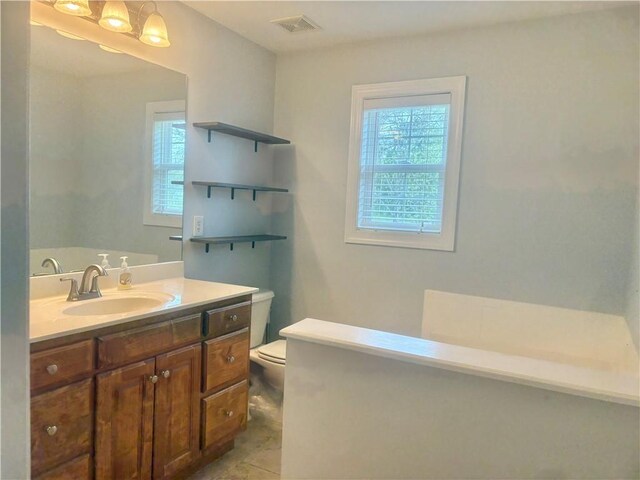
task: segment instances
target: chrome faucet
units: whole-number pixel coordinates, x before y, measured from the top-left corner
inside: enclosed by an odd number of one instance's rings
[[[46,268],[46,267],[50,266],[54,269],[54,274],[60,274],[64,273],[63,269],[61,265],[55,258],[51,257],[48,257],[43,260],[41,266]]]
[[[99,288],[98,281],[99,276],[108,276],[107,272],[101,265],[93,264],[88,266],[85,270],[79,288],[77,280],[69,277],[61,278],[60,281],[70,281],[71,283],[70,291],[67,298],[67,301],[77,301],[101,297],[102,295]]]

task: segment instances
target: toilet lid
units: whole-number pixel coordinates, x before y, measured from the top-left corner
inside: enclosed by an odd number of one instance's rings
[[[271,360],[280,363],[284,363],[286,359],[286,340],[278,340],[259,347],[258,348],[258,354],[267,360]]]

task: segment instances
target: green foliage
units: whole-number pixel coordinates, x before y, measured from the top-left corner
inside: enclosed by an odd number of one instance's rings
[[[359,217],[363,226],[373,226],[411,230],[439,231],[441,226],[442,204],[444,189],[444,172],[449,115],[449,105],[431,105],[425,106],[368,110],[365,114],[363,129],[361,161],[364,181],[361,188]]]

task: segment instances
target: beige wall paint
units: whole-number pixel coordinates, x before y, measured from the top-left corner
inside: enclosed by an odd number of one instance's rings
[[[277,66],[275,130],[296,142],[295,154],[275,163],[275,176],[293,190],[293,202],[273,200],[278,213],[273,227],[292,237],[292,241],[274,246],[271,279],[276,294],[272,316],[276,329],[307,316],[419,336],[423,290],[432,289],[610,313],[623,314],[632,248],[632,220],[637,216],[638,168],[638,8],[631,7],[413,38],[393,39],[279,56]],[[345,244],[343,239],[351,85],[436,77],[467,75],[467,101],[463,140],[456,249],[453,253]]]
[[[0,2],[1,16],[1,79],[0,83],[1,125],[0,165],[1,177],[0,218],[2,225],[0,239],[1,246],[0,287],[2,293],[0,320],[1,369],[0,374],[0,400],[2,408],[0,412],[1,463],[0,478],[22,479],[29,477],[30,468],[28,371],[29,367],[28,320],[28,244],[24,241],[28,236],[28,79],[29,39],[28,21],[29,5],[25,2]]]

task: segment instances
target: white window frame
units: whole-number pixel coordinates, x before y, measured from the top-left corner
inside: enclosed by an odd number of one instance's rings
[[[345,242],[349,243],[449,251],[454,251],[463,124],[466,83],[466,76],[455,76],[429,79],[361,85],[352,86],[351,122],[348,166],[348,175],[345,222]],[[442,94],[450,94],[449,122],[444,187],[442,226],[440,233],[366,229],[358,228],[358,215],[360,180],[360,155],[363,117],[365,100],[393,98]]]
[[[181,215],[162,214],[154,213],[152,207],[153,183],[153,143],[154,115],[161,113],[185,113],[186,119],[186,102],[182,100],[171,101],[149,102],[146,107],[145,148],[145,194],[143,218],[143,225],[178,228],[182,228],[183,216]]]

